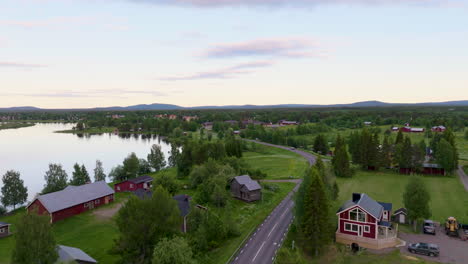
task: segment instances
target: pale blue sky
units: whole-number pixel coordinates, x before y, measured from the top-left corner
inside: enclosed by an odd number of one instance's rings
[[[364,100],[378,100],[392,102],[446,101],[468,99],[468,0],[462,0],[236,0],[1,0],[0,9],[0,107],[27,105],[52,108],[127,105],[143,103],[171,103],[187,106],[204,105],[301,103],[316,104],[345,103]]]

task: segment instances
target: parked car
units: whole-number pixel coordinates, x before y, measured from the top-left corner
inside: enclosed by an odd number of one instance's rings
[[[422,243],[413,243],[408,245],[408,251],[412,253],[414,253],[426,255],[433,257],[435,257],[439,256],[439,249],[438,245],[434,244]]]
[[[290,150],[295,150],[297,148],[293,147],[290,147]]]
[[[436,235],[436,227],[435,223],[431,220],[424,220],[423,227],[423,233],[428,234]]]

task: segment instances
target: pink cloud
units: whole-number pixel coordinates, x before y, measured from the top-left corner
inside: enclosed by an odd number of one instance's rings
[[[212,79],[225,79],[237,77],[241,75],[249,74],[253,72],[253,69],[260,68],[268,67],[274,64],[272,61],[258,61],[252,62],[239,64],[225,68],[210,71],[198,72],[193,74],[167,77],[159,78],[159,80],[166,81],[177,81],[189,80]]]

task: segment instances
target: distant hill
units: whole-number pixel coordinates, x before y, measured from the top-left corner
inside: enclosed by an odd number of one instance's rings
[[[235,105],[213,106],[206,106],[186,107],[170,104],[160,104],[156,103],[152,104],[142,104],[123,107],[122,106],[104,107],[81,109],[45,109],[29,106],[5,108],[0,108],[0,112],[15,112],[38,111],[58,111],[62,110],[87,111],[126,111],[149,110],[190,110],[213,109],[261,109],[284,108],[355,108],[378,107],[410,106],[468,106],[468,100],[463,100],[459,101],[436,102],[414,103],[389,103],[378,101],[365,101],[346,104],[332,104],[328,105],[308,104],[288,104],[266,105]]]

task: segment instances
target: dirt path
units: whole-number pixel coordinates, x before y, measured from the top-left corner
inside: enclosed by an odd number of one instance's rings
[[[260,180],[260,182],[269,182],[273,183],[278,182],[285,182],[298,183],[302,180],[300,179],[287,179],[283,180]]]
[[[116,203],[111,206],[103,208],[99,208],[94,210],[93,213],[98,219],[107,220],[113,217],[120,209],[126,201],[126,200],[123,201],[119,203]]]
[[[464,186],[466,191],[468,191],[468,175],[466,175],[464,171],[462,166],[460,165],[458,168],[457,172],[461,181],[462,182]]]

